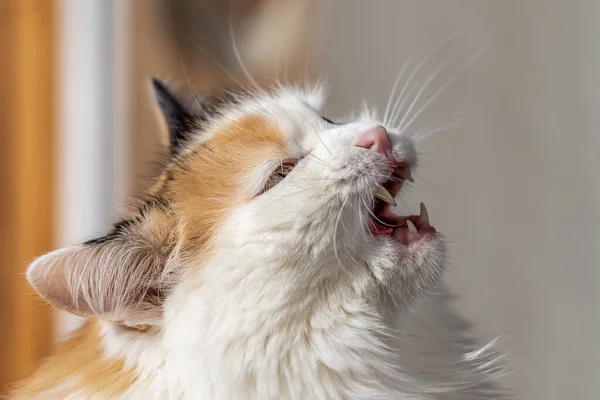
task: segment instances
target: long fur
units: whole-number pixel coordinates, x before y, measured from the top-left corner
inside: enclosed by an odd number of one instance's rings
[[[41,295],[56,305],[92,319],[50,363],[58,363],[92,346],[100,350],[86,361],[86,374],[70,369],[56,377],[43,368],[15,392],[15,398],[210,399],[342,399],[467,400],[504,398],[494,383],[505,370],[492,344],[479,348],[467,337],[466,326],[452,311],[441,278],[445,266],[444,245],[440,234],[409,245],[369,233],[367,223],[376,187],[387,179],[385,165],[377,154],[352,145],[360,133],[379,123],[370,112],[342,125],[333,125],[321,118],[322,91],[282,88],[226,102],[191,130],[184,148],[176,153],[136,213],[118,224],[106,237],[41,257],[30,268],[28,278]],[[418,159],[409,136],[389,133],[395,157],[415,168]],[[265,192],[271,173],[286,159],[300,160],[284,180]],[[107,362],[115,368],[109,375],[92,373],[106,370]]]

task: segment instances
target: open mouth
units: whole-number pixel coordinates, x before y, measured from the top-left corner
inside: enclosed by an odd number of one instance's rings
[[[428,211],[423,203],[420,204],[420,214],[403,216],[394,214],[390,209],[391,205],[395,207],[396,203],[394,199],[406,180],[414,182],[410,172],[410,167],[406,164],[400,163],[393,171],[389,179],[380,186],[376,188],[374,205],[371,211],[371,217],[369,221],[369,230],[374,235],[383,235],[392,237],[401,243],[408,244],[415,242],[425,237],[433,235],[436,231],[434,227],[430,225]]]

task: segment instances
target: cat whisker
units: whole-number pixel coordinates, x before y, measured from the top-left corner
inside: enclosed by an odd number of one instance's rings
[[[235,56],[237,60],[242,71],[248,79],[251,84],[256,88],[258,92],[264,93],[264,91],[252,76],[246,67],[243,61],[238,48],[236,40],[235,35],[233,24],[233,7],[234,3],[232,2],[230,5],[228,22],[229,34]]]
[[[420,142],[426,139],[430,136],[444,131],[456,129],[461,125],[459,125],[460,119],[451,122],[434,129],[429,130],[424,132],[422,131],[415,134],[413,138],[414,142]]]
[[[330,155],[334,156],[333,154],[325,144],[322,139],[318,132],[314,132],[316,133],[316,135],[321,143],[324,147],[330,154]]]
[[[368,213],[380,224],[386,227],[393,228],[401,227],[403,225],[399,224],[390,224],[381,220],[374,214],[369,206],[363,201],[363,203],[367,209]]]
[[[199,109],[203,107],[202,106],[199,102],[200,97],[193,87],[192,83],[188,74],[187,73],[186,68],[184,64],[183,58],[180,55],[180,61],[182,68],[183,73],[187,84],[190,90],[193,95],[193,100],[196,105]]]
[[[416,87],[412,87],[408,89],[406,93],[401,100],[399,104],[397,104],[397,108],[395,108],[393,113],[390,118],[389,124],[390,126],[394,126],[395,122],[399,116],[403,113],[402,109],[403,110],[405,106],[410,100],[413,96],[414,92],[416,92]]]
[[[406,119],[410,114],[410,113],[416,104],[420,99],[423,93],[431,83],[439,74],[440,72],[444,70],[447,65],[451,62],[454,56],[446,59],[430,76],[425,82],[417,93],[407,110],[404,114],[404,116],[398,125],[402,126]],[[396,125],[396,119],[392,120],[393,125]]]
[[[338,227],[345,205],[346,205],[349,198],[346,198],[343,202],[337,217],[334,225],[333,240],[334,254],[339,264],[343,271],[348,272],[346,269],[339,256],[337,248],[337,231]]]
[[[327,168],[332,168],[332,166],[330,165],[322,159],[318,157],[312,152],[312,151],[308,153],[307,156],[310,156],[314,158],[319,161],[324,166],[329,167]]]
[[[243,90],[245,90],[245,85],[242,84],[241,81],[236,78],[235,75],[224,66],[207,50],[203,46],[195,45],[195,48],[201,51],[204,55],[208,57],[211,62],[215,65],[222,71],[234,82]]]
[[[461,31],[459,30],[445,38],[428,53],[415,67],[409,76],[402,89],[398,97],[392,110],[392,115],[395,115],[397,112],[399,104],[402,99],[405,92],[409,86],[412,80],[417,73],[424,64],[441,48],[448,42],[461,33]]]
[[[284,202],[289,198],[308,191],[313,190],[313,188],[312,187],[308,187],[291,193],[287,193],[285,196],[273,198],[268,204],[270,204],[280,202]]]
[[[383,121],[383,126],[387,126],[388,122],[388,118],[391,104],[391,102],[394,98],[396,91],[401,80],[408,66],[411,64],[412,60],[409,59],[403,66],[397,76],[395,80],[387,102],[384,114]]]
[[[369,206],[364,198],[361,198],[361,201],[365,207],[365,208],[368,212],[368,214],[372,217],[376,218],[374,214],[371,210],[371,207]],[[371,236],[373,236],[372,233]]]
[[[364,224],[366,223],[365,222],[363,213],[361,211],[360,206],[360,204],[358,208],[357,206],[357,210],[356,214],[359,215],[360,222],[360,226],[363,227],[368,226]],[[361,229],[361,232],[364,238],[367,239],[366,231],[368,231],[368,229]],[[364,204],[364,199],[362,199],[361,200]],[[372,233],[369,232],[371,235],[373,237]]]
[[[398,127],[399,131],[399,134],[403,134],[406,130],[433,101],[450,85],[466,71],[470,65],[474,63],[487,49],[489,47],[489,43],[481,48],[468,62],[443,85],[430,98],[415,114],[404,126]]]

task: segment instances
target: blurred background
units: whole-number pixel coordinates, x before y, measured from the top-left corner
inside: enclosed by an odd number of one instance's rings
[[[600,377],[600,350],[595,341],[600,335],[600,252],[595,250],[600,237],[600,133],[600,46],[600,2],[593,0],[448,0],[129,0],[0,0],[0,319],[0,389],[31,371],[50,346],[79,322],[75,319],[49,310],[25,283],[24,272],[32,258],[52,249],[92,238],[106,231],[117,213],[127,211],[127,197],[143,188],[164,143],[149,93],[148,78],[156,75],[184,90],[208,94],[245,78],[233,45],[247,68],[259,82],[275,77],[292,82],[326,76],[331,89],[326,113],[333,119],[355,109],[366,99],[384,111],[398,73],[405,67],[396,94],[406,85],[404,109],[411,132],[427,138],[417,145],[422,158],[414,185],[399,206],[408,210],[423,199],[436,226],[448,236],[451,260],[446,279],[457,296],[456,307],[474,323],[473,330],[483,341],[499,336],[515,370],[503,382],[518,398],[538,400],[597,399],[597,382]]]

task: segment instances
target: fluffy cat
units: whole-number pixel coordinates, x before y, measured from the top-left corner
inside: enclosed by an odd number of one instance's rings
[[[504,398],[493,384],[502,369],[490,345],[476,351],[464,335],[464,324],[451,312],[441,278],[445,263],[443,238],[430,223],[424,204],[419,215],[396,216],[389,209],[418,160],[411,138],[391,131],[367,111],[354,120],[336,123],[320,116],[324,97],[320,87],[305,89],[286,87],[190,102],[182,101],[158,80],[152,82],[170,137],[170,158],[148,195],[140,199],[136,213],[116,223],[106,236],[44,255],[29,267],[27,277],[40,296],[58,307],[90,319],[14,392],[14,398],[63,399],[384,399],[422,400]]]

